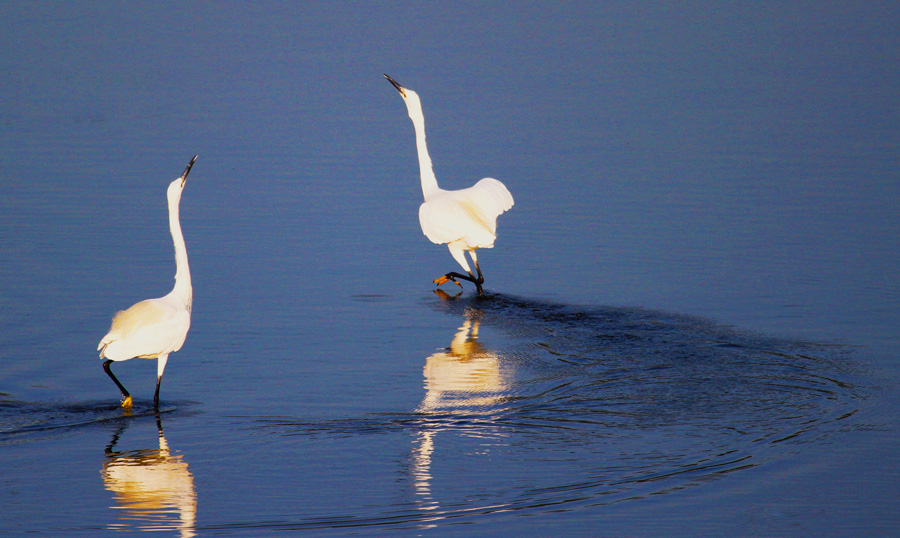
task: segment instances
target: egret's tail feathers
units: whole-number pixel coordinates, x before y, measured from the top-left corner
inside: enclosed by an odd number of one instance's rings
[[[498,216],[504,212],[512,208],[514,204],[514,200],[511,194],[505,186],[500,181],[493,178],[483,178],[472,188],[477,190],[484,201],[482,205],[494,216]]]

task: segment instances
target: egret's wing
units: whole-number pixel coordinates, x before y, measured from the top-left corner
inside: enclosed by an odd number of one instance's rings
[[[184,341],[190,324],[190,312],[165,298],[144,300],[123,311],[118,312],[113,319],[111,328],[107,335],[103,337],[98,348],[102,350],[101,356],[116,360],[124,360],[135,357],[153,357],[161,353],[167,353],[179,350]]]
[[[443,244],[461,240],[472,246],[492,244],[494,239],[490,221],[485,219],[477,210],[475,206],[464,199],[460,200],[449,194],[445,196],[435,197],[420,206],[419,215],[420,224],[423,232],[429,240],[437,244]]]
[[[492,178],[484,178],[471,188],[455,191],[441,191],[428,199],[420,207],[419,214],[420,224],[425,235],[433,242],[439,244],[462,240],[471,248],[492,248],[496,233],[496,220],[499,215],[513,206],[513,197],[502,183]]]

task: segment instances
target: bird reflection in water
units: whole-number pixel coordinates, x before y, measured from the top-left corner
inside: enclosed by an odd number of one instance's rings
[[[496,411],[495,406],[506,391],[507,384],[502,371],[499,356],[478,342],[479,320],[480,311],[467,309],[465,321],[453,338],[449,347],[428,357],[424,369],[426,395],[416,412],[428,414],[437,413],[457,413],[461,412],[482,414]]]
[[[114,449],[126,427],[127,422],[115,433],[106,451],[101,473],[106,489],[113,492],[115,504],[111,508],[119,511],[118,522],[108,525],[112,529],[123,530],[129,527],[142,531],[178,531],[182,538],[195,537],[195,522],[197,502],[192,476],[183,456],[173,454],[164,436],[161,422],[157,415],[158,448],[119,452]]]
[[[432,463],[435,450],[435,438],[438,432],[455,429],[453,424],[459,416],[473,417],[484,417],[497,413],[506,397],[512,374],[503,364],[499,355],[483,345],[478,340],[480,311],[467,308],[463,324],[454,336],[449,347],[427,357],[424,372],[426,395],[416,411],[422,415],[422,429],[417,433],[413,448],[412,469],[417,504],[425,522],[442,519],[439,505],[432,493]],[[466,435],[484,438],[495,437],[500,435],[488,421],[466,421]],[[425,524],[426,529],[434,524]]]

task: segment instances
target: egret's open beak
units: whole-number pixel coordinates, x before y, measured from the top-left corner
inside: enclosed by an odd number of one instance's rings
[[[404,97],[402,98],[406,98],[406,95],[403,87],[393,79],[389,76],[385,74],[382,75],[400,92],[400,94]]]
[[[182,182],[182,188],[185,183],[188,175],[193,165],[197,159],[199,155],[195,155],[189,163],[181,176]]]

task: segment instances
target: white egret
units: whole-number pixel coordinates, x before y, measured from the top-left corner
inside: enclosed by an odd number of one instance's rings
[[[164,297],[144,300],[115,315],[108,333],[103,337],[98,346],[101,358],[107,358],[102,367],[120,390],[123,396],[122,407],[128,408],[132,406],[132,397],[112,372],[110,366],[113,361],[124,361],[133,358],[157,359],[157,380],[153,406],[158,408],[160,384],[169,354],[178,350],[182,347],[189,329],[192,304],[192,287],[187,254],[179,219],[179,204],[187,177],[196,159],[196,154],[184,170],[183,174],[169,185],[167,192],[170,231],[173,239],[176,265],[175,284],[173,290]]]
[[[479,295],[484,295],[482,287],[484,279],[476,257],[476,249],[493,247],[496,236],[496,221],[499,215],[513,206],[513,197],[501,182],[492,178],[484,178],[471,187],[459,190],[446,190],[439,188],[427,149],[421,100],[415,92],[403,87],[385,73],[385,78],[397,89],[403,98],[414,126],[424,203],[419,207],[419,221],[425,236],[434,243],[447,245],[452,256],[468,274],[450,272],[434,280],[437,285],[452,281],[462,288],[457,278],[467,280],[475,284]],[[465,252],[469,253],[477,273],[477,277],[472,273],[465,256]]]

